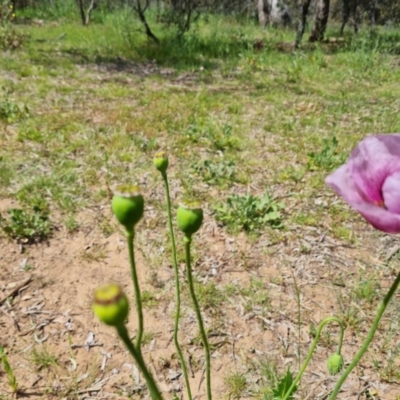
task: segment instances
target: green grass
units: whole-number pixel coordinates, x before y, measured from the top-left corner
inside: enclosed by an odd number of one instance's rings
[[[203,310],[212,310],[214,311],[219,310],[222,304],[225,300],[224,293],[216,286],[214,282],[207,282],[206,284],[200,283],[195,283],[195,290],[200,306]]]
[[[30,358],[31,363],[39,370],[43,369],[47,369],[53,366],[53,367],[58,365],[58,361],[57,357],[53,354],[52,354],[48,348],[43,346],[44,347],[38,348],[34,348],[31,353]]]
[[[232,298],[235,296],[239,295],[244,309],[246,313],[252,312],[255,310],[261,314],[264,314],[271,309],[271,299],[267,283],[262,279],[252,278],[247,285],[239,286],[235,284],[229,284],[224,287],[224,291],[226,298]]]
[[[217,205],[214,208],[217,220],[221,222],[234,232],[242,230],[249,232],[254,232],[263,228],[268,225],[274,228],[281,228],[283,225],[281,212],[284,208],[284,203],[275,200],[266,192],[258,197],[251,194],[247,194],[243,196],[235,194],[230,195],[224,202]]]
[[[225,378],[225,385],[227,390],[226,393],[227,393],[225,398],[234,400],[236,399],[240,399],[242,395],[245,391],[247,385],[245,376],[241,374],[235,372],[235,373],[228,374]]]
[[[3,347],[0,346],[0,358],[2,366],[7,376],[7,379],[9,387],[12,393],[17,394],[18,392],[18,383],[16,377],[12,368],[9,363],[7,355]]]
[[[203,17],[181,41],[174,40],[172,33],[149,18],[161,40],[161,46],[150,42],[140,33],[140,23],[125,11],[102,15],[94,13],[94,24],[83,28],[67,9],[37,15],[26,9],[25,15],[45,18],[44,26],[15,26],[25,36],[24,47],[0,54],[0,155],[0,201],[17,200],[22,211],[16,223],[4,210],[2,224],[11,240],[36,240],[64,229],[72,236],[82,228],[95,224],[106,238],[117,230],[109,216],[109,187],[116,183],[142,183],[149,212],[143,230],[165,226],[164,204],[157,192],[161,184],[152,166],[153,153],[159,149],[168,150],[171,163],[170,174],[174,205],[185,195],[195,195],[205,203],[207,223],[213,223],[232,240],[232,263],[237,274],[252,273],[260,267],[284,268],[299,257],[316,256],[314,243],[297,243],[313,234],[335,240],[335,248],[355,246],[365,237],[365,225],[359,216],[336,198],[324,183],[327,174],[343,162],[357,142],[369,133],[400,132],[400,70],[398,66],[398,32],[393,28],[378,28],[374,35],[363,30],[359,36],[313,46],[306,44],[296,52],[281,44],[293,42],[294,32],[274,29],[261,30],[249,21],[241,23],[231,17],[209,16],[209,23]],[[279,287],[280,307],[285,308],[290,286],[282,274],[275,284],[260,275],[241,285],[214,282],[212,277],[204,284],[196,284],[199,301],[213,324],[222,314],[215,312],[228,303],[227,298],[242,305],[244,312],[264,315],[276,313],[275,285]],[[372,308],[380,295],[377,275],[371,274],[343,278],[347,284],[334,307],[349,329],[363,334],[368,318],[359,312],[359,307]],[[261,386],[253,390],[245,379],[235,374],[226,382],[232,399],[243,391],[252,390],[256,396],[272,396],[282,373],[274,361],[266,361],[256,370],[262,375]],[[166,244],[151,236],[152,249],[143,249],[145,260],[161,265],[171,258],[157,250]],[[106,254],[102,246],[94,246],[81,255],[88,262],[104,261]],[[389,379],[398,380],[395,368],[398,361],[397,354],[379,366]],[[52,356],[35,349],[34,365],[48,368],[56,360]],[[242,232],[258,235],[248,238],[255,250],[235,247]],[[158,295],[143,291],[144,301],[149,308],[157,305]],[[195,242],[195,258],[201,261],[208,247]],[[48,226],[32,216],[37,209],[46,210]],[[254,50],[253,44],[261,39],[265,45],[261,51]],[[158,283],[161,269],[154,272],[153,283],[159,289]],[[292,261],[279,258],[287,248]],[[334,26],[328,32],[328,38],[338,36]],[[392,337],[387,336],[383,353]],[[326,336],[325,344],[331,343],[331,338]]]
[[[9,208],[7,211],[8,216],[4,217],[0,214],[0,227],[7,237],[25,243],[33,243],[47,240],[51,236],[52,230],[52,225],[49,216],[49,211],[45,208],[34,206],[32,210],[26,210],[18,208]]]

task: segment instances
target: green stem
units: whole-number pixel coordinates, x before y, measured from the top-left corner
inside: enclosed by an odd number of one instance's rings
[[[207,336],[204,327],[202,317],[200,312],[199,305],[195,293],[192,274],[191,265],[190,249],[191,241],[191,237],[185,235],[184,241],[185,243],[186,267],[188,284],[189,284],[189,289],[193,304],[196,314],[199,326],[199,328],[205,352],[206,370],[206,379],[207,399],[212,400],[211,387],[211,370],[210,351]]]
[[[191,389],[186,365],[179,343],[178,339],[178,335],[180,315],[181,304],[180,291],[179,272],[178,268],[176,247],[173,227],[172,223],[171,206],[169,187],[167,176],[166,172],[161,172],[164,183],[166,195],[167,206],[168,220],[168,224],[171,241],[173,265],[175,278],[176,292],[176,308],[174,326],[174,331],[173,338],[174,342],[178,355],[181,365],[184,376],[185,381],[189,400],[193,400],[192,399]]]
[[[328,400],[332,400],[336,399],[340,389],[347,377],[360,360],[368,348],[373,339],[379,323],[385,311],[387,306],[394,294],[400,282],[400,272],[396,278],[391,287],[378,308],[378,310],[373,322],[372,326],[362,346],[340,378],[336,384]]]
[[[123,341],[126,346],[136,362],[146,381],[152,400],[163,400],[162,396],[155,382],[153,377],[149,371],[144,361],[141,353],[132,343],[125,325],[121,325],[116,327],[118,334]]]
[[[141,353],[141,345],[143,333],[143,316],[141,295],[138,280],[136,268],[135,264],[134,251],[134,232],[133,230],[130,232],[126,232],[127,241],[128,245],[129,253],[129,257],[131,269],[132,283],[133,281],[135,299],[138,321],[138,329],[136,339],[136,347],[137,351]]]
[[[321,322],[318,327],[316,335],[313,342],[306,359],[303,364],[300,370],[292,384],[288,390],[283,400],[287,400],[297,384],[301,378],[311,359],[319,340],[322,330],[327,323],[333,322],[337,322],[340,327],[340,336],[337,353],[340,354],[342,346],[344,333],[344,328],[342,322],[339,318],[335,317],[328,317]]]

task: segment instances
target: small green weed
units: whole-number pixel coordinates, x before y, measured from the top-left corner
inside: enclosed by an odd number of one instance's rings
[[[268,289],[266,284],[264,280],[252,278],[248,286],[244,287],[240,287],[236,285],[229,284],[224,287],[224,293],[225,297],[230,297],[239,295],[243,298],[244,302],[244,308],[246,312],[251,312],[256,307],[260,310],[261,308],[261,312],[270,310],[271,301],[271,297]]]
[[[151,138],[149,139],[142,135],[133,135],[132,137],[132,141],[135,146],[141,151],[145,153],[151,153],[158,149],[159,148],[158,146],[155,138]],[[126,159],[124,160],[120,160],[123,161],[131,161],[130,159]],[[132,155],[125,155],[125,157],[131,156]]]
[[[8,160],[4,157],[0,157],[0,187],[5,187],[9,185],[11,181],[15,174],[15,171],[13,167],[12,169],[12,166],[6,164]]]
[[[17,192],[16,197],[21,204],[25,204],[29,206],[36,205],[43,207],[48,201],[72,215],[81,204],[82,188],[80,184],[78,175],[74,170],[74,165],[68,165],[68,161],[63,160],[58,167],[53,166],[51,175],[47,176],[39,175],[34,178],[20,187],[19,191]]]
[[[0,120],[8,123],[12,123],[25,118],[29,115],[29,110],[27,106],[23,104],[18,104],[10,98],[10,91],[6,89],[3,89],[3,97],[5,98],[0,101]],[[0,42],[1,40],[1,29],[0,31]]]
[[[143,335],[142,342],[143,345],[150,343],[156,336],[156,333],[149,331],[145,331]]]
[[[151,308],[152,307],[156,307],[158,304],[159,303],[157,299],[154,294],[147,290],[144,290],[141,295],[142,299],[142,303],[143,307]]]
[[[319,221],[313,216],[308,213],[299,213],[293,216],[293,221],[298,224],[300,225],[317,226],[318,226]]]
[[[284,399],[288,392],[288,390],[292,384],[294,380],[292,373],[288,370],[287,370],[286,374],[282,377],[278,383],[276,388],[273,391],[273,399],[276,400],[280,400]],[[293,400],[293,395],[297,390],[297,386],[295,386],[291,392],[291,393],[287,399],[289,400]]]
[[[22,268],[24,272],[27,272],[34,269],[35,267],[27,263],[22,267],[24,268]]]
[[[282,218],[280,211],[284,209],[284,204],[276,201],[266,192],[263,196],[259,197],[249,194],[242,196],[234,194],[230,195],[225,204],[218,205],[214,208],[217,220],[220,221],[234,232],[242,230],[249,232],[253,232],[262,229],[268,225],[274,228],[282,228]]]
[[[2,363],[4,369],[7,375],[8,381],[10,388],[13,393],[17,393],[18,391],[18,384],[12,368],[11,367],[8,361],[8,359],[3,347],[0,346],[0,356]]]
[[[296,83],[300,82],[303,69],[302,65],[299,61],[299,59],[294,59],[291,63],[286,69],[286,78],[287,82],[292,83]]]
[[[212,185],[225,186],[235,181],[236,180],[235,165],[234,160],[223,160],[219,162],[214,161],[210,160],[202,160],[195,164],[192,164],[191,168],[207,183]]]
[[[350,330],[358,331],[363,320],[359,312],[359,308],[354,305],[348,298],[345,298],[339,293],[338,300],[340,312],[339,311],[338,316],[342,321],[346,329],[352,329]]]
[[[65,221],[64,223],[65,227],[70,234],[78,231],[80,226],[78,222],[73,215],[69,215]]]
[[[356,284],[352,291],[351,296],[353,299],[371,304],[376,298],[378,294],[379,288],[379,283],[374,279],[364,279],[359,280]]]
[[[49,217],[48,210],[35,206],[29,211],[22,209],[12,208],[7,210],[9,218],[7,219],[0,214],[0,227],[10,239],[14,239],[20,242],[31,243],[40,242],[46,240],[50,237],[52,230],[52,225]]]
[[[188,126],[186,133],[187,138],[194,143],[202,143],[210,146],[214,148],[215,150],[224,151],[228,149],[239,149],[239,143],[236,135],[233,135],[233,129],[231,125],[226,124],[219,126],[212,121],[206,121],[203,126],[195,121]]]
[[[390,347],[390,351],[386,352],[385,363],[378,360],[373,360],[374,365],[375,369],[381,378],[385,382],[394,382],[398,383],[400,379],[399,361],[398,361],[400,353],[400,345],[394,346],[393,348],[393,342]]]
[[[354,241],[354,236],[352,230],[349,229],[345,226],[334,226],[333,229],[333,233],[335,237],[345,240],[351,243],[355,242]]]
[[[319,341],[320,345],[329,348],[334,345],[335,341],[335,337],[332,337],[331,331],[327,330],[322,332]],[[315,338],[317,334],[317,329],[314,323],[310,322],[309,328],[310,328],[309,334],[311,338]]]
[[[237,373],[232,373],[225,377],[224,382],[225,380],[225,385],[227,389],[227,391],[226,395],[228,399],[240,399],[246,389],[247,385],[246,379],[244,375]]]
[[[209,282],[205,284],[199,283],[195,283],[195,287],[196,295],[201,306],[204,310],[211,309],[217,309],[225,299],[224,293],[212,282]]]
[[[11,0],[1,0],[0,3],[0,23],[3,24],[10,21],[12,19],[13,15],[13,6]]]
[[[262,360],[259,366],[257,366],[257,371],[260,371],[262,376],[263,386],[260,391],[263,396],[263,400],[270,400],[272,397],[273,389],[277,385],[278,379],[278,369],[276,363],[272,360]]]
[[[13,50],[22,47],[24,40],[25,42],[25,37],[15,30],[15,28],[11,26],[12,25],[8,23],[5,25],[0,25],[0,48]]]
[[[313,171],[320,170],[331,171],[336,168],[340,165],[344,163],[346,159],[346,155],[337,151],[338,143],[339,143],[336,137],[334,136],[330,139],[324,139],[322,149],[318,152],[312,152],[308,154],[309,159],[308,164],[308,170]]]
[[[290,165],[283,169],[279,175],[279,179],[282,181],[283,180],[289,180],[294,182],[297,183],[301,182],[305,175],[305,170],[303,169],[297,169]]]
[[[30,361],[35,365],[38,370],[45,369],[46,369],[52,366],[56,366],[58,365],[58,361],[56,356],[50,353],[50,351],[45,347],[41,349],[34,348],[31,354]]]
[[[103,245],[95,244],[94,245],[87,249],[81,253],[82,259],[88,262],[98,262],[105,259],[107,253]]]
[[[12,0],[0,0],[0,48],[5,49],[10,49],[12,50],[21,47],[25,37],[15,30],[16,29],[12,26],[11,22],[15,17]]]
[[[266,311],[270,309],[271,301],[271,297],[267,287],[265,281],[261,279],[256,279],[252,278],[248,287],[239,290],[240,294],[245,297],[245,302],[244,306],[246,311],[249,312],[253,311],[254,307],[261,308],[262,314]]]

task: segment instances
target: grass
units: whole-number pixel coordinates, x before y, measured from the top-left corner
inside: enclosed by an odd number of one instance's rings
[[[46,240],[51,236],[52,228],[48,210],[36,206],[31,210],[27,210],[16,208],[9,208],[7,211],[8,217],[3,217],[0,213],[0,227],[9,239],[15,239],[20,242],[27,243],[33,243]]]
[[[201,308],[204,310],[213,310],[214,312],[220,309],[220,307],[225,300],[226,300],[224,294],[222,290],[218,288],[214,282],[208,282],[204,284],[195,282],[195,290],[197,298]]]
[[[221,161],[217,160],[217,161],[206,159],[193,164],[191,167],[194,173],[205,182],[211,185],[216,185],[225,188],[233,184],[231,183],[240,182],[235,165],[235,162],[232,160],[228,160],[222,159]]]
[[[324,183],[325,176],[342,163],[359,140],[371,132],[400,132],[399,100],[398,33],[394,28],[378,28],[376,35],[363,30],[360,35],[311,47],[306,45],[298,51],[286,50],[281,43],[294,41],[294,32],[272,29],[261,32],[252,22],[240,23],[235,18],[210,16],[210,24],[204,19],[179,43],[161,25],[155,25],[162,42],[158,47],[137,32],[139,23],[125,12],[94,16],[94,24],[83,29],[65,10],[64,20],[48,23],[58,15],[42,14],[46,21],[42,27],[16,26],[25,36],[24,46],[0,58],[0,197],[0,201],[17,200],[21,208],[16,222],[4,211],[2,222],[3,232],[13,240],[35,242],[65,230],[72,238],[88,225],[95,225],[106,239],[117,230],[108,214],[110,186],[116,183],[141,183],[147,200],[147,219],[139,229],[145,233],[137,239],[149,263],[156,263],[153,279],[154,286],[159,288],[163,269],[171,258],[160,251],[164,244],[151,233],[165,222],[159,211],[165,208],[158,191],[160,182],[151,165],[153,154],[157,149],[167,149],[171,160],[171,183],[175,205],[183,194],[198,196],[205,204],[208,232],[224,231],[224,243],[231,256],[228,266],[249,279],[247,283],[226,282],[223,267],[215,277],[195,286],[199,300],[212,324],[222,323],[223,314],[215,311],[227,305],[242,305],[244,312],[281,320],[284,311],[300,324],[309,325],[307,316],[298,317],[297,307],[290,302],[293,290],[282,272],[275,281],[263,275],[265,268],[286,268],[328,256],[318,246],[327,238],[326,248],[355,248],[362,239],[373,249],[360,217],[333,196]],[[344,318],[346,326],[357,334],[362,332],[369,318],[360,313],[360,307],[370,312],[380,296],[379,274],[347,275],[333,310]],[[270,359],[256,367],[261,380],[258,386],[245,379],[252,373],[228,375],[226,382],[230,398],[239,398],[242,392],[252,391],[257,396],[271,396],[283,374],[282,365]],[[328,287],[342,272],[327,260],[326,269],[316,268],[308,275],[298,277],[301,305],[313,289],[307,281],[328,279]],[[397,382],[398,347],[385,359],[376,354],[376,366],[388,380]],[[58,360],[44,350],[34,350],[31,362],[39,368],[48,368]],[[107,253],[100,244],[82,253],[83,261],[90,263],[103,263]],[[217,243],[212,237],[205,247],[195,242],[196,259],[208,266],[204,255]],[[153,310],[158,306],[158,296],[143,290],[144,303]],[[380,353],[384,353],[393,339],[387,331]],[[264,49],[258,52],[252,46],[259,39],[265,43]],[[241,250],[243,231],[246,237],[252,246]],[[329,336],[323,336],[327,347],[336,341]],[[333,27],[327,34],[333,39],[338,32]],[[147,333],[146,341],[151,341],[155,334]],[[38,220],[35,212],[42,209]]]
[[[227,388],[226,395],[227,398],[232,400],[236,399],[240,399],[242,395],[245,391],[247,385],[245,376],[241,374],[235,372],[235,373],[228,374],[225,378],[225,384]]]
[[[158,303],[158,301],[155,295],[151,292],[147,290],[145,290],[141,293],[142,299],[142,303],[143,307],[148,308],[156,307]]]
[[[311,170],[323,169],[329,172],[337,168],[346,161],[346,155],[337,151],[337,148],[339,143],[336,137],[334,136],[330,139],[325,139],[323,144],[323,148],[317,152],[312,152],[308,154],[309,158],[308,168]]]
[[[249,283],[247,285],[239,286],[236,284],[227,284],[224,288],[225,299],[232,299],[239,295],[240,301],[246,313],[254,312],[263,315],[271,309],[271,299],[267,283],[263,279],[255,278],[251,278]]]
[[[7,355],[3,347],[0,347],[0,355],[1,363],[6,374],[9,387],[10,388],[12,393],[17,394],[18,392],[18,383],[16,377],[12,368],[9,363]]]
[[[51,352],[47,347],[43,346],[40,348],[34,348],[31,353],[30,358],[31,363],[35,366],[37,370],[47,369],[53,366],[57,366],[58,365],[58,361],[57,356],[51,353]]]
[[[249,232],[253,232],[263,228],[268,225],[274,228],[282,228],[282,219],[280,211],[284,208],[284,204],[273,199],[266,191],[262,196],[257,197],[251,194],[247,194],[243,196],[232,194],[221,204],[215,206],[216,219],[221,222],[235,232],[242,230]]]

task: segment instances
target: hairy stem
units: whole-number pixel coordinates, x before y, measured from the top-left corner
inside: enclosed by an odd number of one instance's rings
[[[191,237],[185,236],[184,240],[185,244],[186,266],[187,278],[189,286],[190,295],[192,300],[198,322],[201,337],[205,352],[206,370],[206,380],[207,400],[212,400],[211,387],[211,370],[210,351],[207,336],[204,327],[202,317],[200,311],[198,302],[195,293],[192,274],[191,265],[190,247],[191,243]]]
[[[370,330],[362,346],[340,378],[336,384],[328,400],[334,400],[337,396],[341,387],[346,379],[350,373],[361,359],[364,354],[368,348],[373,339],[379,323],[386,309],[388,304],[396,291],[400,282],[400,272],[396,278],[388,292],[379,306],[377,312]]]
[[[163,400],[160,392],[155,382],[153,377],[149,371],[144,361],[141,353],[132,343],[129,337],[129,335],[125,325],[121,324],[123,325],[117,326],[117,330],[118,334],[123,341],[125,345],[136,362],[146,381],[152,400]]]
[[[176,306],[174,326],[174,333],[173,338],[174,342],[178,355],[181,365],[184,376],[185,381],[189,400],[192,400],[192,397],[189,379],[186,364],[179,344],[178,337],[179,324],[181,304],[180,291],[179,273],[177,259],[176,247],[173,227],[172,223],[171,206],[170,196],[169,189],[168,181],[166,172],[162,172],[162,176],[164,183],[166,195],[167,206],[168,220],[168,224],[172,249],[172,258],[175,277],[176,295],[175,293],[176,301]]]
[[[134,231],[128,232],[127,230],[126,234],[129,252],[129,257],[131,269],[132,283],[133,281],[136,308],[138,320],[138,329],[136,339],[136,347],[137,351],[141,354],[141,345],[143,334],[143,316],[141,294],[137,274],[134,255]]]
[[[322,330],[327,323],[336,322],[340,325],[340,337],[339,342],[338,349],[337,353],[340,354],[343,341],[344,332],[344,328],[342,322],[339,318],[335,317],[328,317],[321,322],[318,327],[316,335],[313,342],[306,359],[303,364],[300,370],[292,384],[288,390],[283,400],[287,400],[290,396],[295,387],[301,378],[311,359],[319,340]]]

